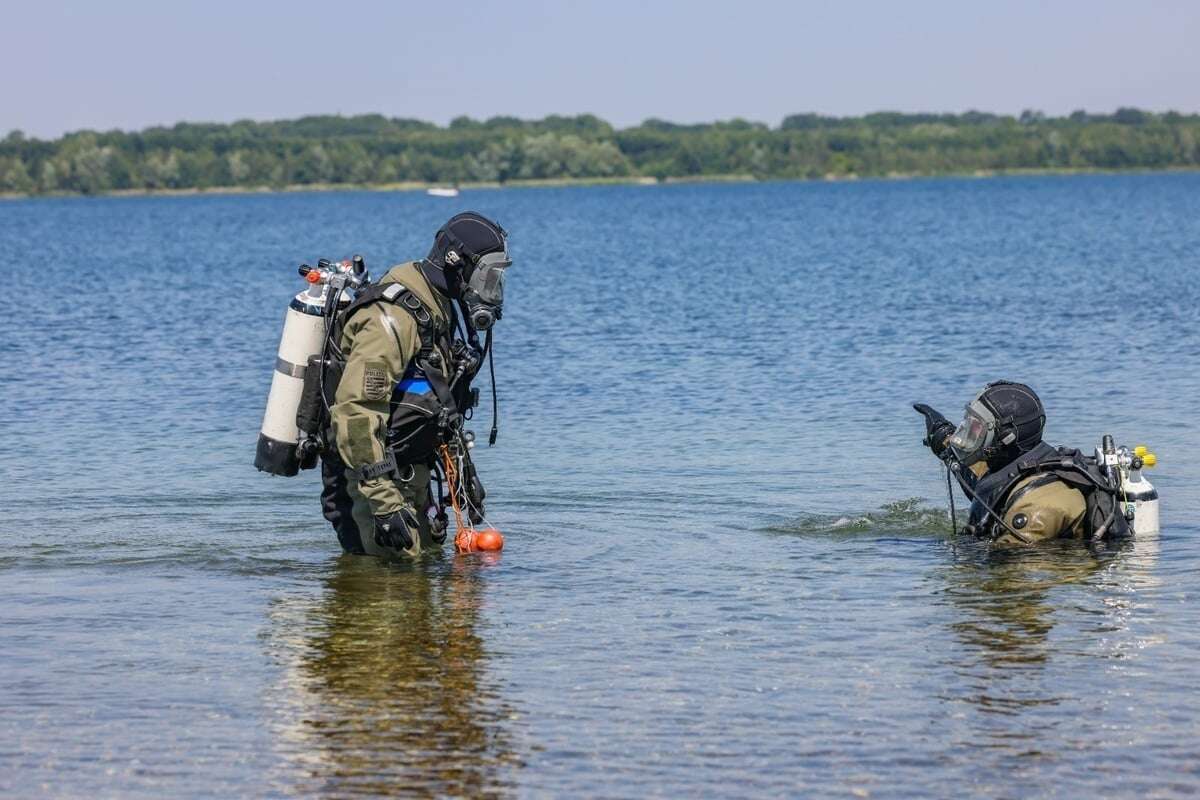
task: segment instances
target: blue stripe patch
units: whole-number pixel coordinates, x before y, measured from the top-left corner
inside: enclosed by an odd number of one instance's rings
[[[424,378],[405,378],[396,384],[396,393],[405,393],[424,394],[432,392],[432,388],[429,382]]]

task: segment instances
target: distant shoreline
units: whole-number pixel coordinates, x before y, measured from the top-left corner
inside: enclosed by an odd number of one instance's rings
[[[483,189],[558,188],[601,186],[660,186],[688,184],[773,183],[810,183],[870,181],[902,181],[950,178],[984,179],[1005,177],[1107,175],[1144,175],[1200,172],[1200,167],[1179,167],[1114,169],[1092,168],[1028,168],[938,173],[892,173],[880,175],[830,174],[814,178],[757,178],[752,175],[733,174],[659,178],[644,176],[577,178],[522,179],[503,182],[462,182],[453,187],[466,191]],[[448,183],[426,182],[396,182],[375,184],[335,183],[294,184],[278,187],[267,186],[251,187],[238,186],[170,189],[135,189],[113,190],[92,194],[77,192],[0,193],[0,200],[12,200],[73,197],[153,197],[218,196],[358,191],[367,192],[421,192],[438,188],[449,188]]]
[[[855,117],[832,117],[809,113],[790,114],[776,127],[740,119],[691,124],[652,119],[621,129],[591,114],[551,115],[537,121],[500,116],[481,121],[460,116],[447,125],[380,115],[318,115],[262,122],[180,123],[134,131],[76,131],[46,142],[15,130],[0,139],[0,192],[27,196],[96,195],[134,196],[347,190],[418,191],[434,187],[488,188],[738,181],[896,179],[1036,174],[1042,175],[1200,169],[1200,115],[1121,108],[1108,115],[1080,111],[1054,118],[1029,109],[1016,117],[969,110],[961,114],[877,112]]]

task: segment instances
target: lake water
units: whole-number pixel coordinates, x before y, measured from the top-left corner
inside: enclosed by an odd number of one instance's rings
[[[401,192],[44,200],[0,202],[0,247],[9,286],[0,361],[5,422],[0,464],[0,793],[5,796],[246,797],[299,795],[628,796],[1178,796],[1200,792],[1200,424],[1200,174],[467,191],[456,202]],[[463,207],[495,216],[510,230],[514,263],[495,351],[501,403],[500,442],[476,455],[506,547],[499,557],[441,555],[403,566],[344,556],[319,512],[317,475],[279,479],[251,466],[283,316],[302,261],[362,253],[373,272],[425,253],[438,224]],[[948,533],[944,479],[909,403],[924,400],[953,417],[983,383],[999,377],[1029,382],[1045,399],[1048,441],[1091,449],[1105,433],[1158,452],[1163,532],[1116,549],[1063,545],[998,556]],[[486,402],[474,427],[491,423]]]

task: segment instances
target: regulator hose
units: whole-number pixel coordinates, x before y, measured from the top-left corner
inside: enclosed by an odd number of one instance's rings
[[[488,358],[491,388],[493,411],[492,425],[489,436],[489,446],[493,446],[496,442],[498,435],[498,398],[494,367],[493,348],[493,336],[492,329],[489,329],[487,333],[485,348]]]
[[[972,490],[967,487],[964,481],[960,479],[959,482],[960,486],[973,502],[978,502],[980,505],[991,517],[997,521],[1002,528],[1024,544],[1029,544],[1033,541],[1017,531],[1007,524],[1000,515],[999,515]],[[948,460],[947,463],[948,470],[952,470],[957,474],[960,468],[956,462]]]
[[[951,476],[951,472],[948,462],[946,465],[946,479],[949,502],[949,514],[952,537],[957,535],[956,513]]]

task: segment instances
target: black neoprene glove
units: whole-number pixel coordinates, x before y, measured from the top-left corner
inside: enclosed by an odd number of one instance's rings
[[[955,430],[955,426],[941,414],[926,404],[914,404],[912,408],[925,417],[926,433],[923,443],[931,449],[935,456],[941,457],[946,449],[948,440]]]
[[[414,542],[409,531],[419,529],[418,519],[408,508],[386,515],[374,516],[375,528],[374,540],[379,546],[405,550],[411,548]]]

